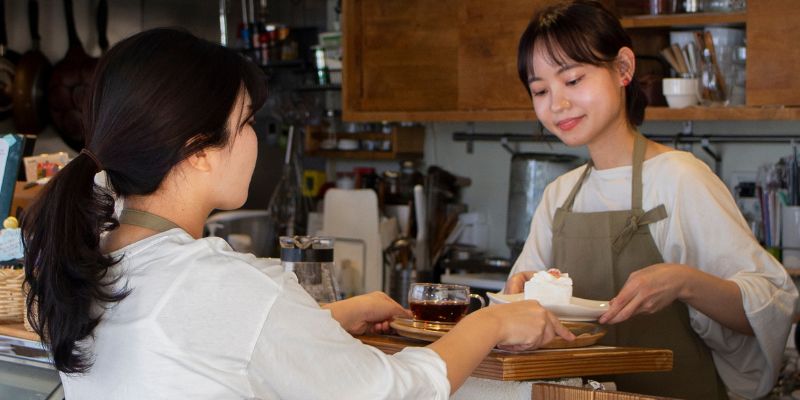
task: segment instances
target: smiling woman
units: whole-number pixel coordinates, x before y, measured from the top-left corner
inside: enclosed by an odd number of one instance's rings
[[[506,294],[519,293],[535,271],[558,268],[574,279],[573,296],[589,299],[611,299],[597,321],[611,325],[604,342],[615,345],[668,348],[674,352],[673,372],[614,377],[620,390],[682,398],[714,399],[727,397],[726,389],[747,398],[765,395],[772,387],[779,373],[782,351],[790,327],[797,290],[782,266],[757,243],[725,185],[699,160],[690,153],[675,150],[646,139],[636,128],[641,124],[646,101],[635,77],[636,64],[631,42],[616,17],[597,1],[575,0],[550,5],[534,16],[518,43],[518,75],[531,97],[534,111],[543,125],[568,146],[588,146],[590,163],[560,176],[546,188],[532,221],[530,233],[506,286]]]

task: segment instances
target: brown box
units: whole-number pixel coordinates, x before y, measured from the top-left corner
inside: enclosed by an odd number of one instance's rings
[[[25,182],[18,181],[16,183],[13,198],[9,215],[12,216],[19,217],[24,209],[30,206],[41,190],[44,185],[36,185],[30,186]]]
[[[532,400],[667,400],[668,398],[631,393],[612,391],[602,391],[551,384],[542,384],[538,383],[533,385],[532,392]]]

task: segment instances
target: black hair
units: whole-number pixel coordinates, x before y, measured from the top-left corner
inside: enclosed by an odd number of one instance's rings
[[[100,246],[101,233],[115,229],[119,224],[114,215],[114,198],[110,191],[94,184],[95,173],[102,168],[114,193],[119,196],[147,195],[156,191],[167,174],[178,163],[201,150],[226,146],[236,132],[229,132],[227,120],[242,93],[249,95],[252,103],[248,118],[263,105],[266,95],[265,79],[259,68],[232,50],[194,36],[180,29],[158,28],[136,34],[118,43],[103,56],[97,65],[85,110],[84,129],[86,148],[91,154],[80,154],[55,175],[23,217],[22,225],[24,253],[27,317],[51,353],[56,369],[66,373],[85,373],[92,365],[91,351],[82,341],[91,337],[105,310],[129,294],[128,287],[118,290],[113,287],[121,279],[109,270],[120,261],[102,252]]]
[[[518,50],[518,74],[529,95],[531,95],[528,78],[533,74],[533,57],[535,46],[544,46],[544,51],[551,60],[560,65],[565,65],[568,60],[591,65],[608,67],[616,60],[619,50],[624,47],[632,48],[632,42],[617,18],[599,2],[591,0],[575,0],[549,6],[536,13],[520,38]],[[647,100],[645,94],[634,75],[625,89],[627,119],[631,126],[638,126],[642,124]]]

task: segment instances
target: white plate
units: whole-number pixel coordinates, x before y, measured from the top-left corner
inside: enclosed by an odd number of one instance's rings
[[[595,321],[604,313],[608,310],[608,301],[603,301],[589,300],[576,297],[572,297],[569,305],[542,305],[547,309],[564,321]],[[524,293],[512,294],[495,293],[487,292],[487,295],[493,304],[502,304],[524,300]]]

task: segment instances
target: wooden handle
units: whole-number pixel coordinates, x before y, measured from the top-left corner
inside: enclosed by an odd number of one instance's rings
[[[720,98],[724,101],[727,97],[727,94],[725,82],[725,79],[720,70],[716,55],[715,49],[711,32],[706,31],[704,35],[705,46],[709,50],[712,66],[714,70],[718,84],[718,90]]]
[[[671,49],[669,48],[663,48],[660,53],[662,56],[675,71],[680,74],[680,70],[676,60]]]
[[[688,73],[687,63],[684,59],[683,54],[678,44],[672,44],[671,47],[673,53],[679,68],[680,68],[678,72],[682,76]]]

